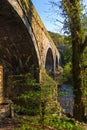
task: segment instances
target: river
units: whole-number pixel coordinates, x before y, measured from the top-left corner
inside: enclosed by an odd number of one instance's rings
[[[62,84],[64,85],[61,85],[58,89],[58,100],[60,103],[61,107],[62,107],[64,112],[67,113],[71,113],[69,114],[73,115],[73,110],[74,98],[73,91],[73,87],[72,87],[68,85]]]

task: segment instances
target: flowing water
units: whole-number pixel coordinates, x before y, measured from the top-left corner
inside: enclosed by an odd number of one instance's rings
[[[73,92],[73,88],[71,86],[63,84],[64,85],[61,85],[58,89],[58,100],[60,103],[61,107],[62,107],[64,112],[67,113],[71,113],[69,114],[73,115],[73,106],[74,102],[73,98],[74,98]]]

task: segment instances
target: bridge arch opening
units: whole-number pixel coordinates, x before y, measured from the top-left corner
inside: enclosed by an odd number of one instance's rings
[[[53,76],[54,70],[54,63],[53,54],[51,48],[49,48],[46,55],[45,68],[46,70],[49,75]]]
[[[3,66],[4,70],[4,86],[6,86],[7,80],[8,75],[15,75],[24,74],[28,73],[28,72],[32,74],[32,78],[33,77],[37,80],[39,80],[39,60],[38,58],[36,49],[33,42],[32,38],[23,22],[20,17],[14,9],[7,0],[0,0],[0,64]],[[6,88],[5,89],[6,91]]]
[[[56,65],[55,63],[57,69],[58,67],[58,57],[56,55]]]

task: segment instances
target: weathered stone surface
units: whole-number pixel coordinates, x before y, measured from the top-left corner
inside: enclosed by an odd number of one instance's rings
[[[51,49],[53,56],[54,64],[54,68],[55,70],[56,55],[59,61],[59,54],[57,49],[49,35],[46,29],[39,16],[32,3],[30,0],[14,0],[14,2],[10,0],[8,0],[10,3],[14,8],[17,12],[23,21],[27,28],[30,33],[31,33],[33,40],[37,42],[36,43],[34,42],[35,44],[34,43],[36,51],[39,51],[36,53],[40,56],[38,56],[40,61],[41,62],[39,62],[41,66],[45,67],[46,57],[48,49],[51,48]]]
[[[8,100],[6,98],[2,104],[0,104],[0,120],[5,119],[3,118],[10,116],[11,117],[15,116],[13,114],[12,106],[13,104],[11,100]]]
[[[32,74],[34,78],[39,80],[39,71],[42,66],[44,68],[51,73],[53,73],[56,71],[56,67],[59,65],[59,54],[57,49],[45,28],[40,18],[31,1],[29,0],[0,0],[0,64],[3,66],[4,70],[4,94],[7,92],[5,92],[7,89],[7,84],[8,76],[11,75],[27,73],[32,73]],[[57,66],[56,65],[57,62]]]
[[[12,93],[11,97],[12,96],[14,96],[14,91],[12,91],[10,90],[13,90],[14,86],[11,86],[12,89],[11,88],[7,93],[9,86],[12,84],[8,84],[8,82],[9,76],[22,74],[31,73],[33,77],[39,81],[41,77],[40,70],[42,68],[46,69],[48,71],[53,75],[54,71],[55,73],[56,68],[59,64],[59,53],[57,49],[45,28],[40,18],[31,1],[29,0],[0,0],[0,64],[3,66],[4,70],[4,79],[4,93],[5,97],[8,97],[10,91],[10,93]],[[1,84],[0,91],[1,95],[0,102],[2,102],[3,98],[3,91],[2,84],[3,82],[1,81],[2,82]],[[15,92],[18,91],[18,89],[15,89]]]

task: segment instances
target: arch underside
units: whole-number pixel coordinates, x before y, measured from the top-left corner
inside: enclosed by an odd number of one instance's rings
[[[49,75],[53,76],[54,68],[54,61],[52,51],[50,47],[47,52],[45,64],[45,68],[48,74],[51,74]]]
[[[4,68],[9,70],[12,74],[16,74],[29,72],[30,70],[34,70],[33,72],[33,76],[36,77],[37,77],[35,71],[35,70],[39,68],[39,65],[36,51],[33,43],[32,40],[31,36],[30,36],[28,31],[21,19],[15,11],[11,6],[6,0],[0,0],[0,64],[5,67]]]
[[[55,64],[57,69],[58,67],[58,57],[56,55],[56,63]]]

